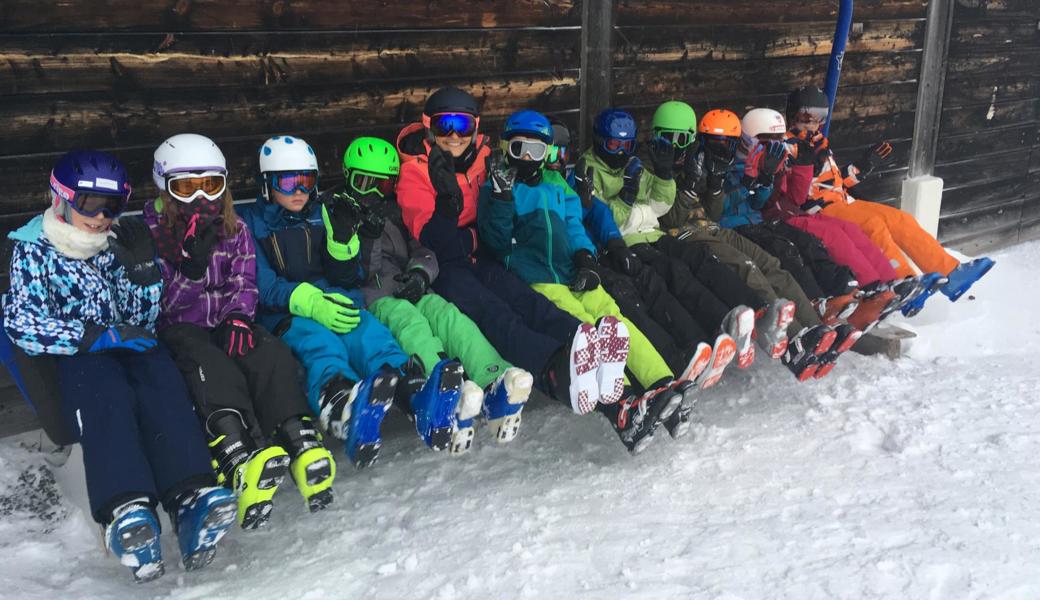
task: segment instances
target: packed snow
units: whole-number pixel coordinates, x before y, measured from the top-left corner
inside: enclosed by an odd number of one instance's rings
[[[215,562],[204,571],[187,573],[177,564],[174,538],[164,533],[167,574],[151,585],[133,585],[128,570],[103,552],[97,528],[86,514],[81,469],[76,451],[63,467],[51,467],[54,457],[33,449],[38,434],[0,442],[0,596],[12,598],[332,598],[534,598],[875,599],[1040,599],[1040,505],[1037,501],[1040,409],[1040,327],[1036,318],[1040,242],[1000,252],[995,269],[956,305],[938,295],[910,324],[918,334],[902,360],[848,355],[825,380],[800,385],[778,364],[761,360],[746,372],[733,371],[697,405],[699,423],[688,438],[673,442],[662,429],[646,453],[629,457],[602,417],[578,417],[545,400],[526,409],[522,436],[510,446],[496,446],[483,434],[472,453],[459,459],[422,450],[402,418],[394,421],[378,465],[363,472],[343,468],[336,482],[337,502],[324,513],[309,514],[290,483],[280,490],[271,526],[260,532],[233,531],[221,544]]]

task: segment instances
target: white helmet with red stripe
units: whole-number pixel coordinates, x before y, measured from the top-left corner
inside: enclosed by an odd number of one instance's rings
[[[787,129],[784,117],[777,111],[766,108],[756,108],[749,111],[743,118],[741,122],[742,133],[754,138],[761,134],[784,134]]]

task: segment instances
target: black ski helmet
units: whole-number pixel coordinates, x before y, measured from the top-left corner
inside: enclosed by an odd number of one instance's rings
[[[476,99],[470,94],[460,89],[448,86],[440,89],[430,95],[425,104],[423,112],[426,116],[432,116],[436,114],[452,112],[470,114],[479,117],[479,111]]]
[[[786,115],[788,126],[795,122],[794,118],[802,109],[811,108],[818,108],[829,109],[830,105],[828,96],[817,86],[804,86],[795,90],[788,96],[786,108]]]

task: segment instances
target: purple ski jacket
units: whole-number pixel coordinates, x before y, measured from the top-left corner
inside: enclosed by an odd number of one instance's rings
[[[259,295],[256,283],[256,259],[253,238],[246,225],[241,219],[236,219],[240,229],[234,237],[221,239],[212,252],[207,270],[201,281],[194,281],[186,277],[175,267],[162,258],[158,258],[164,284],[158,325],[159,329],[178,323],[190,323],[206,328],[216,328],[230,313],[240,313],[254,319]],[[143,217],[154,233],[163,218],[156,205],[162,200],[146,204],[143,211]]]

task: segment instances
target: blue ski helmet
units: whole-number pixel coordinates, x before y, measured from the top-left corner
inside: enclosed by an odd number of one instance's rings
[[[55,215],[67,221],[69,216],[69,210],[74,210],[87,216],[93,216],[101,212],[111,219],[118,216],[125,208],[131,194],[131,187],[128,174],[122,163],[109,153],[93,150],[73,150],[62,156],[51,171],[50,184]],[[98,203],[98,197],[111,197],[111,202]],[[94,197],[90,202],[84,200],[87,196]]]
[[[518,135],[527,135],[538,139],[548,144],[553,144],[553,129],[549,119],[539,112],[531,110],[522,110],[512,114],[507,118],[502,135],[503,139],[509,139]]]
[[[635,120],[631,114],[625,111],[617,109],[606,109],[598,114],[594,123],[594,135],[601,138],[613,138],[623,140],[636,140],[637,128]]]

